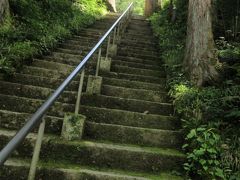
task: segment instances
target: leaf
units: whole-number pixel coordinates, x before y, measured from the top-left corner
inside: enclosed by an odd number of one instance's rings
[[[195,128],[194,130],[193,128],[187,136],[188,139],[190,139],[197,135],[196,132]]]

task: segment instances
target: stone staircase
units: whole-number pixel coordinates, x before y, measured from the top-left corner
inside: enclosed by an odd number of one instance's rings
[[[85,92],[82,96],[80,111],[87,119],[83,140],[75,141],[65,141],[60,138],[64,112],[74,112],[79,80],[80,75],[74,80],[48,113],[46,117],[46,129],[40,157],[39,167],[36,179],[67,179],[71,180],[80,179],[114,180],[151,179],[162,179],[166,180],[183,179],[176,175],[183,170],[182,165],[185,159],[184,155],[180,150],[182,140],[179,121],[172,116],[173,112],[173,105],[169,102],[165,88],[165,75],[148,22],[141,17],[133,17],[131,22],[119,45],[117,56],[113,57],[111,71],[99,74],[103,77],[102,91],[100,95],[90,95]],[[113,23],[117,15],[108,15],[105,19],[98,21],[90,27],[82,30],[79,34],[64,42],[50,54],[41,58],[35,58],[32,64],[24,67],[22,73],[16,73],[15,77],[8,80],[0,79],[0,149],[4,146],[23,125],[28,117],[33,113],[66,77]],[[11,180],[27,178],[31,158],[36,137],[37,128],[33,133],[29,135],[7,162],[4,167],[0,167],[0,179],[7,179]],[[96,56],[87,65],[86,75],[95,74],[96,62]],[[86,88],[87,76],[84,82],[84,91]]]

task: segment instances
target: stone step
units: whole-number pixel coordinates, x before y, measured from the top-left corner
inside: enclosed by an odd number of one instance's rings
[[[18,112],[23,113],[27,113],[32,114],[36,112],[36,111],[45,101],[37,99],[26,98],[24,97],[12,96],[8,95],[0,94],[0,109],[2,110]],[[75,104],[71,104],[55,102],[54,104],[49,110],[47,114],[47,115],[52,116],[58,117],[62,118],[66,112],[74,112],[75,106]]]
[[[180,149],[181,146],[183,142],[182,135],[181,131],[176,131],[164,130],[144,128],[124,126],[120,125],[106,124],[100,123],[88,122],[86,124],[84,136],[85,139],[94,140],[104,141],[117,143],[128,144],[132,144],[152,147],[169,148],[175,148]]]
[[[140,172],[157,173],[162,171],[177,170],[182,171],[182,165],[186,157],[181,152],[172,149],[152,148],[143,147],[127,145],[121,145],[104,143],[100,143],[89,141],[65,141],[58,137],[45,135],[42,146],[41,150],[40,159],[45,161],[48,160],[60,161],[64,159],[64,163],[67,163],[79,165],[93,166],[97,167],[124,170]],[[32,154],[33,145],[36,138],[35,134],[30,134],[25,140],[22,145],[18,147],[12,157],[17,157],[30,158]],[[15,133],[13,130],[13,132],[2,130],[0,132],[0,149],[4,146]]]
[[[171,130],[175,130],[179,128],[180,126],[180,121],[171,116],[156,115],[145,113],[140,113],[117,109],[111,109],[89,106],[81,105],[80,109],[80,113],[86,116],[88,121],[92,122],[110,124],[129,126],[136,127],[152,128],[156,129]]]
[[[39,164],[40,168],[37,169],[36,175],[36,179],[52,180],[54,176],[59,180],[73,179],[84,180],[94,179],[95,180],[144,180],[154,179],[163,180],[169,179],[174,180],[182,180],[182,177],[172,175],[171,172],[166,172],[158,173],[158,175],[146,174],[126,171],[122,171],[110,169],[97,169],[93,167],[89,167],[81,166],[74,164],[65,164],[62,162],[51,161],[45,162],[40,161]],[[10,179],[8,180],[19,179],[20,176],[22,179],[26,179],[29,171],[30,163],[30,159],[15,159],[11,158],[6,162],[4,167],[0,168],[0,179]],[[51,164],[51,167],[48,165]]]
[[[108,96],[111,96],[125,98],[137,99],[142,100],[156,102],[168,102],[168,98],[166,92],[157,91],[147,90],[137,89],[122,87],[106,85],[103,85],[102,88],[101,94]]]
[[[63,79],[63,80],[67,78],[69,74],[73,71],[66,72],[68,71],[60,71],[51,69],[47,69],[47,67],[42,68],[33,66],[25,66],[22,71],[23,74],[27,74],[35,76],[46,77],[50,77],[56,79]],[[87,69],[86,67],[85,72],[87,75],[96,73],[95,72],[95,70],[88,68]],[[79,80],[80,78],[80,72],[76,77],[75,79]]]
[[[119,179],[126,180],[149,180],[148,176],[152,176],[149,173],[147,176],[145,172],[144,175],[131,172],[124,171],[120,172],[115,170],[117,172],[110,172],[110,169],[101,170],[99,169],[97,170],[92,167],[87,167],[81,166],[74,164],[65,164],[61,162],[52,161],[44,162],[39,161],[39,165],[42,167],[37,169],[36,175],[36,179],[42,179],[47,180],[55,179],[61,180],[72,179],[84,180],[88,179],[101,180],[121,180]],[[17,179],[21,176],[21,179],[26,179],[29,171],[30,165],[30,159],[14,159],[12,158],[6,162],[4,167],[0,168],[0,179]],[[180,177],[173,176],[169,173],[162,173],[155,177],[159,179],[170,178],[174,179],[179,180]],[[48,165],[51,164],[51,166]]]
[[[132,52],[130,51],[119,51],[118,50],[117,55],[123,56],[127,56],[139,58],[149,60],[156,61],[160,59],[160,56],[156,55],[146,54],[140,53],[142,54]]]
[[[175,130],[179,128],[179,121],[174,118],[170,116],[165,116],[145,114],[120,110],[115,110],[111,109],[101,108],[86,106],[81,105],[80,113],[87,116],[87,120],[86,123],[88,124],[92,122],[108,124],[128,126],[131,127],[136,127],[149,128],[167,130]],[[27,122],[28,118],[32,116],[32,114],[27,113],[10,111],[6,110],[0,110],[0,128],[6,128],[12,130],[18,130],[23,127],[23,125]],[[62,125],[63,119],[58,117],[50,116],[45,116],[46,124],[45,132],[48,133],[59,135],[61,134]],[[34,131],[37,132],[37,127]]]
[[[139,39],[133,39],[135,38],[129,39],[129,38],[124,36],[124,37],[121,38],[121,43],[133,45],[134,46],[136,44],[146,47],[144,46],[151,46],[155,47],[156,44],[154,42],[150,41],[146,41]]]
[[[145,76],[161,77],[165,77],[166,75],[164,71],[162,70],[163,71],[144,69],[134,67],[130,67],[118,65],[112,65],[111,70],[111,71],[119,73],[133,74]]]
[[[152,61],[154,60],[148,60],[140,58],[127,56],[123,56],[118,55],[112,59],[122,60],[120,61],[125,61],[129,62],[142,64],[145,65],[150,65],[155,66],[159,68],[161,67],[160,65],[161,61],[159,60],[155,61],[157,60]]]
[[[58,79],[50,77],[33,76],[33,75],[19,73],[15,73],[15,76],[11,78],[7,79],[7,81],[14,83],[18,83],[27,85],[31,85],[35,86],[44,87],[48,88],[55,89],[65,80],[63,79]],[[78,89],[79,85],[79,79],[76,79],[72,81],[66,89],[66,90],[71,91],[75,91]],[[88,76],[84,77],[87,78],[87,77]],[[84,86],[85,88],[85,85]]]
[[[127,80],[115,78],[110,78],[106,76],[106,77],[103,78],[103,84],[115,86],[130,88],[141,89],[157,91],[164,91],[166,87],[167,86],[163,83],[151,83],[136,81],[131,80]]]
[[[155,102],[147,101],[132,99],[128,99],[116,97],[101,95],[93,95],[83,94],[81,101],[81,104],[89,106],[106,108],[113,109],[117,109],[130,111],[135,112],[151,114],[166,115],[168,115],[166,116],[173,114],[173,109],[172,104],[168,103],[159,103]]]
[[[18,130],[22,128],[27,121],[32,115],[33,114],[15,112],[11,111],[4,110],[0,110],[0,128],[2,128],[10,130]],[[56,117],[52,116],[46,116],[44,117],[46,122],[45,133],[49,133],[59,135],[61,134],[62,126],[63,119],[61,118]],[[37,132],[38,128],[37,126],[34,131],[35,132]]]
[[[65,59],[65,61],[69,60],[69,61],[73,60],[76,61],[81,62],[85,56],[83,55],[77,55],[65,53],[59,52],[54,51],[56,52],[52,52],[51,56],[50,57],[54,59]],[[98,56],[94,54],[92,57],[92,59],[96,59],[97,57]]]
[[[141,48],[156,47],[157,47],[156,44],[150,43],[152,44],[142,42],[132,41],[126,39],[122,39],[121,41],[121,45],[124,46],[124,45],[136,47]]]
[[[147,54],[145,55],[155,56],[159,56],[159,55],[156,49],[152,49],[154,50],[147,48],[131,48],[131,46],[126,46],[128,47],[124,46],[119,46],[118,48],[118,52],[124,51],[128,51],[130,53],[135,54],[139,54],[143,55]],[[132,49],[129,49],[130,48]]]
[[[113,66],[116,65],[130,67],[143,69],[152,70],[162,70],[164,69],[159,66],[154,65],[150,65],[142,63],[131,62],[118,60],[120,58],[116,57],[113,59],[112,60],[112,64]]]
[[[0,94],[10,95],[23,97],[36,99],[40,99],[44,100],[48,98],[54,91],[53,89],[46,88],[37,86],[27,85],[16,83],[12,83],[4,81],[0,81]],[[72,104],[76,103],[77,96],[77,92],[69,91],[64,91],[64,93],[58,98],[57,102],[68,103]]]
[[[121,73],[113,72],[102,72],[101,71],[100,76],[112,78],[128,80],[137,81],[142,82],[155,83],[165,84],[165,78],[154,77],[152,76],[147,76],[132,74]]]

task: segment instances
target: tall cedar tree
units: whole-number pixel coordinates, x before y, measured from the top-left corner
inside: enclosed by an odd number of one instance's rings
[[[184,68],[188,74],[190,79],[194,84],[198,86],[202,86],[206,84],[212,83],[218,79],[218,74],[214,66],[216,65],[217,59],[212,29],[212,15],[211,11],[212,5],[212,0],[189,0],[188,13],[187,36],[186,49],[184,63],[183,62]]]
[[[9,12],[9,4],[8,0],[0,0],[0,24],[2,24],[6,16],[8,16]]]

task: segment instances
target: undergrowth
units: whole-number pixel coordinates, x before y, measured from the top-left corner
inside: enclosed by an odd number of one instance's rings
[[[240,88],[239,81],[240,77],[238,73],[230,68],[231,66],[223,64],[219,69],[222,76],[222,82],[218,85],[200,88],[194,87],[187,79],[183,71],[182,64],[184,57],[186,33],[186,7],[183,1],[177,1],[177,11],[178,17],[174,23],[168,21],[168,5],[160,12],[153,15],[150,19],[154,33],[159,38],[159,46],[161,53],[161,57],[165,65],[167,74],[167,80],[169,88],[169,94],[173,101],[176,115],[181,119],[184,131],[185,141],[183,148],[186,153],[187,159],[184,168],[188,179],[239,179],[240,177],[240,133],[239,129],[240,121]],[[231,72],[229,74],[229,67]]]
[[[11,14],[0,28],[0,72],[9,75],[21,69],[22,64],[31,62],[32,57],[36,55],[40,55],[50,50],[61,40],[80,30],[82,28],[94,22],[95,19],[102,16],[106,10],[104,5],[101,0],[78,0],[74,1],[64,0],[46,0],[42,1],[32,0],[9,0]]]

